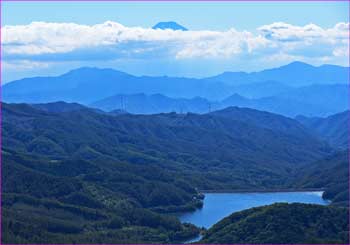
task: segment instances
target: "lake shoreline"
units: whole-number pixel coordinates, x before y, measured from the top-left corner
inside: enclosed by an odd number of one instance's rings
[[[179,218],[182,223],[190,223],[195,225],[198,227],[203,227],[207,229],[225,217],[233,213],[256,207],[269,205],[280,202],[287,203],[300,203],[324,205],[329,205],[328,201],[322,198],[323,189],[319,188],[308,189],[281,189],[277,191],[276,189],[272,190],[224,190],[229,192],[202,192],[205,196],[203,206],[202,208],[192,212],[179,213],[177,217]]]
[[[204,195],[204,197],[208,194],[213,194],[211,195],[220,194],[259,194],[280,193],[296,193],[303,192],[301,193],[310,192],[322,192],[322,195],[325,189],[320,188],[294,189],[268,189],[260,190],[262,189],[254,190],[236,190],[238,189],[232,190],[198,190],[199,192],[200,193]],[[200,241],[203,237],[203,231],[198,234],[198,235],[186,240],[181,243],[184,244],[189,244],[194,243]],[[196,212],[197,211],[201,209],[197,209],[196,211],[188,212],[181,212],[177,214],[179,215],[183,214],[182,215]],[[321,199],[325,201],[329,201],[325,199],[324,199],[321,194]],[[235,211],[231,213],[239,212],[242,210],[238,210],[240,211]],[[206,229],[210,228],[208,227],[204,228],[202,225],[202,228]],[[192,224],[194,223],[190,222],[188,222]],[[271,204],[267,204],[265,205],[269,205]]]

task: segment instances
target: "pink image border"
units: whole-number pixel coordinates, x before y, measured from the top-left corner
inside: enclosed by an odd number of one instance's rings
[[[138,2],[148,2],[153,3],[158,2],[180,2],[184,3],[187,2],[189,3],[194,2],[199,4],[202,2],[210,2],[219,4],[225,2],[248,2],[252,4],[254,3],[271,2],[348,2],[348,22],[350,22],[350,0],[243,0],[221,0],[217,1],[213,0],[190,0],[192,1],[184,0],[101,0],[103,1],[95,0],[73,0],[75,1],[67,0],[0,0],[0,148],[2,145],[2,79],[3,75],[2,52],[2,20],[3,16],[2,14],[3,8],[2,3],[5,2],[65,2],[94,2],[103,4],[105,2],[132,2],[136,4]],[[0,244],[2,244],[2,203],[2,181],[0,181]],[[350,108],[350,69],[348,69],[348,108]],[[348,116],[348,151],[350,151],[350,110]],[[0,155],[0,180],[2,180],[2,152]],[[349,168],[349,189],[350,191],[350,166]],[[350,57],[349,55],[348,66],[350,68]],[[39,245],[54,245],[52,244],[48,244],[42,243]],[[348,212],[349,215],[348,220],[350,224],[350,212]],[[350,164],[350,153],[348,160],[349,166]],[[350,28],[348,31],[350,42]],[[104,245],[102,244],[88,244],[91,245]],[[285,245],[283,244],[270,244],[273,245]],[[350,54],[350,45],[348,45],[349,52]],[[252,244],[240,244],[243,245],[254,245]],[[349,242],[350,240],[350,231],[349,233]],[[29,245],[37,245],[35,244],[26,244]],[[118,245],[116,244],[107,244],[110,245]],[[59,244],[62,245],[69,245],[67,244]],[[327,243],[322,245],[328,245]]]

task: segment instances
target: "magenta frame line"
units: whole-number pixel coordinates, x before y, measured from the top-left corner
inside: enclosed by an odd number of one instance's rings
[[[96,0],[0,0],[0,147],[2,150],[2,74],[3,76],[2,64],[2,2],[68,2],[98,2],[102,4],[105,2],[134,2],[132,3],[143,2],[157,3],[162,2],[180,2],[184,3],[186,2],[191,3],[210,2],[219,4],[225,2],[242,3],[247,2],[251,3],[272,2],[335,2],[349,2],[348,11],[348,22],[350,22],[350,0],[100,0],[102,1]],[[0,154],[0,245],[2,245],[2,178],[2,154]],[[349,191],[350,189],[350,111],[349,109],[348,118],[348,155],[349,173],[348,171],[349,179]],[[350,108],[350,56],[349,54],[348,61],[348,108]],[[350,55],[350,26],[347,34],[349,34],[348,43],[348,49]],[[80,245],[121,245],[119,244],[105,244],[77,244]],[[57,245],[55,244],[49,244],[41,243],[39,244],[29,243],[25,245]],[[271,245],[295,245],[293,244],[268,244]],[[256,244],[239,244],[242,245],[258,245]],[[132,245],[147,245],[145,244],[129,244]],[[350,211],[349,214],[348,220],[350,224]],[[321,245],[334,245],[332,244],[318,244]],[[5,244],[8,245],[19,245],[17,244]],[[70,244],[58,244],[61,245],[72,245]],[[171,245],[181,245],[179,244],[168,244]],[[310,244],[299,244],[302,245],[312,245]],[[350,240],[350,230],[349,232],[349,242]],[[350,202],[350,195],[349,197],[349,204]],[[204,245],[210,245],[208,244],[201,244]],[[346,244],[339,244],[342,245],[348,245]],[[219,245],[225,245],[224,243]]]
[[[0,0],[0,2],[101,2],[99,3],[108,2],[183,2],[181,3],[187,2],[191,3],[196,2],[211,2],[215,3],[226,2],[242,2],[240,3],[249,2],[253,3],[256,2],[308,2],[350,2],[350,0],[99,0],[48,0]]]

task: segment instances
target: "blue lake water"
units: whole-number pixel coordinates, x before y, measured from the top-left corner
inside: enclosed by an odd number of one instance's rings
[[[278,202],[294,203],[293,202],[318,204],[325,205],[329,202],[321,198],[323,192],[272,192],[270,193],[206,193],[205,196],[203,208],[190,213],[181,214],[179,218],[182,222],[186,222],[194,224],[199,227],[209,228],[220,220],[234,212],[235,212],[254,207],[272,204]]]

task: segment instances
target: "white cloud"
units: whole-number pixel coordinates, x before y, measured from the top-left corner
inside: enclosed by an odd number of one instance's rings
[[[346,46],[342,46],[344,47],[336,47],[333,52],[333,55],[336,57],[345,57],[349,55],[349,48]]]
[[[309,58],[322,60],[326,57],[343,59],[349,56],[348,49],[349,23],[337,23],[333,28],[325,29],[314,24],[310,24],[303,26],[296,26],[281,22],[265,25],[257,28],[257,35],[251,32],[232,29],[225,31],[181,31],[165,30],[136,27],[127,27],[115,22],[108,21],[102,24],[92,25],[83,25],[72,23],[56,23],[36,22],[26,25],[4,26],[2,30],[4,59],[29,59],[37,60],[44,59],[52,61],[56,59],[109,59],[124,57],[130,57],[145,58],[158,56],[176,59],[207,58],[220,58],[227,59],[241,57],[257,58],[262,59],[271,57],[300,57],[305,59]]]
[[[13,70],[16,71],[20,71],[36,69],[40,68],[40,69],[49,67],[49,63],[35,62],[28,60],[16,60],[14,61],[4,61],[2,65],[4,70],[9,71]]]

